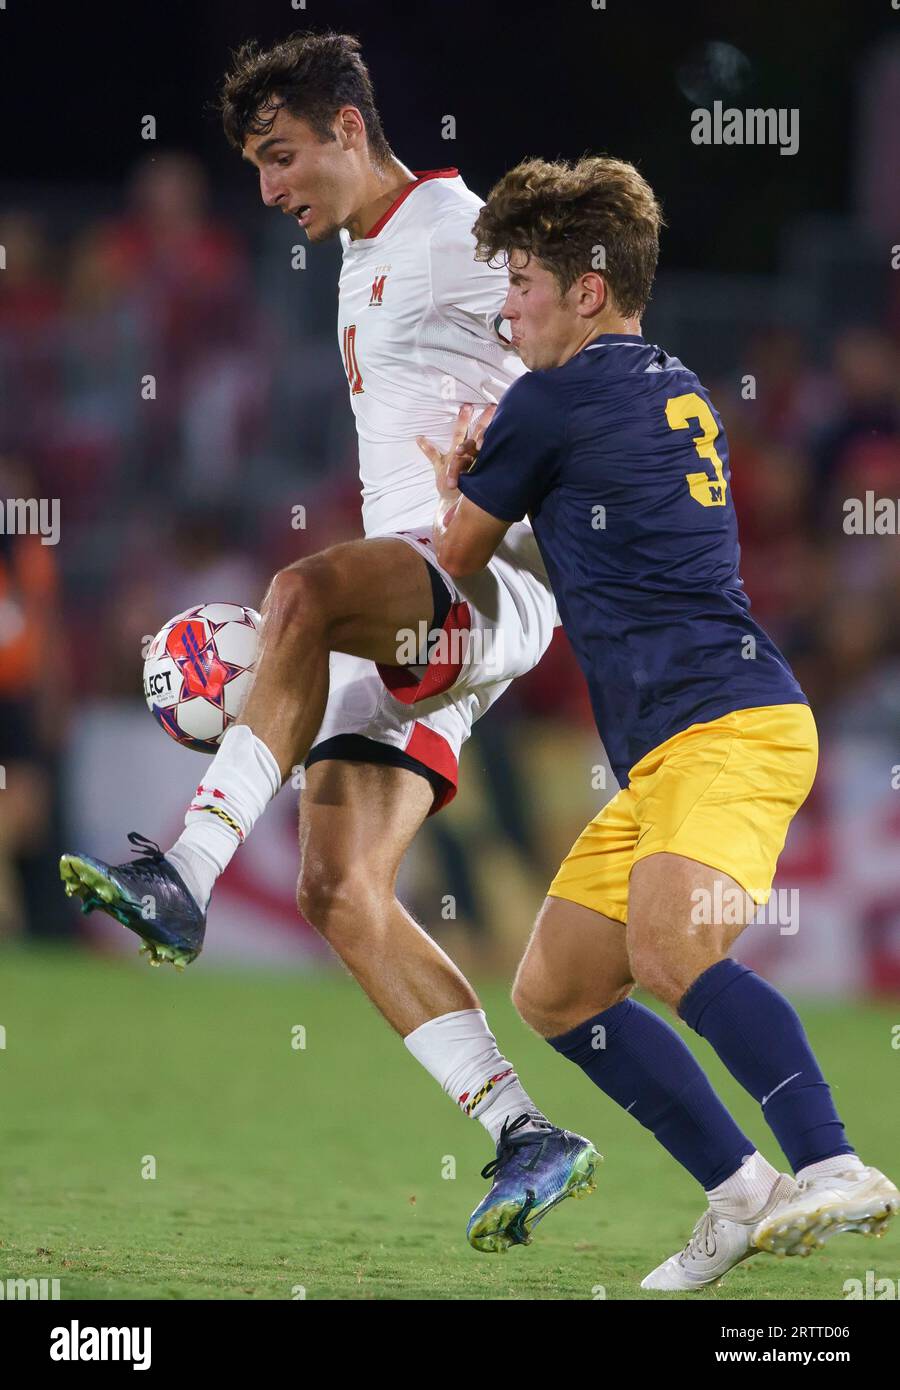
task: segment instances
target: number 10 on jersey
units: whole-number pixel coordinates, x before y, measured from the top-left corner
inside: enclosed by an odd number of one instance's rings
[[[344,328],[342,337],[344,365],[352,395],[360,394],[364,391],[361,374],[356,354],[356,324],[351,324]]]

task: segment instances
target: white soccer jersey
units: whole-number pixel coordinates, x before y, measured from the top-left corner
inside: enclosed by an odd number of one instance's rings
[[[481,204],[452,168],[418,175],[365,238],[354,241],[343,231],[344,260],[340,279],[339,338],[358,430],[364,525],[367,536],[394,535],[440,572],[432,546],[432,524],[438,501],[433,468],[414,442],[420,433],[447,448],[461,404],[494,404],[524,368],[497,330],[498,314],[507,293],[507,272],[475,261],[472,228]],[[383,749],[375,759],[422,773],[434,781],[434,811],[455,795],[460,751],[474,724],[515,678],[534,667],[550,642],[559,615],[530,522],[513,523],[485,570],[459,580],[443,575],[453,602],[440,634],[450,641],[450,658],[411,667],[382,668],[360,657],[331,653],[328,707],[306,763],[332,758],[371,758],[374,745]]]
[[[369,536],[431,526],[438,501],[433,468],[414,442],[419,433],[446,448],[461,404],[497,402],[511,382],[526,369],[497,331],[498,315],[507,293],[507,272],[475,260],[472,227],[483,202],[466,187],[455,168],[418,174],[365,238],[352,240],[342,231],[343,261],[339,287],[338,335],[358,431],[364,531]]]

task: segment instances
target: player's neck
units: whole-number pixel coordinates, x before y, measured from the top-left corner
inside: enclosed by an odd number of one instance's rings
[[[392,155],[382,167],[370,165],[361,195],[362,201],[345,225],[346,229],[353,240],[365,237],[392,205],[406,186],[415,181],[415,174]]]
[[[609,334],[624,336],[641,336],[642,330],[640,320],[634,317],[625,318],[615,313],[602,313],[593,322],[591,328],[576,340],[564,361],[568,361],[601,336]]]

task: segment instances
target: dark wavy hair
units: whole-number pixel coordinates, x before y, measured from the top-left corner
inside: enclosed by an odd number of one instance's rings
[[[618,309],[625,317],[640,316],[649,300],[659,254],[659,232],[663,222],[660,206],[649,184],[632,164],[604,156],[594,156],[572,163],[528,159],[511,170],[494,186],[474,225],[478,260],[507,262],[513,249],[538,259],[554,274],[562,296],[580,274],[597,268],[607,282]],[[601,247],[604,254],[599,264],[597,254]]]
[[[297,32],[265,50],[254,40],[249,40],[232,53],[232,66],[223,79],[218,106],[229,143],[240,152],[249,136],[269,133],[281,107],[310,126],[322,143],[335,139],[331,124],[339,108],[349,105],[358,108],[364,121],[370,153],[376,164],[383,164],[391,154],[374,100],[374,90],[369,72],[360,52],[360,42],[353,36],[334,32],[318,33]]]

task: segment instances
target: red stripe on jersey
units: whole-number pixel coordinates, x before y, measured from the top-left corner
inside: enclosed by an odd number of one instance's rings
[[[416,179],[405,187],[394,202],[364,236],[364,240],[374,239],[383,228],[413,190],[425,182],[437,178],[450,178],[458,176],[458,168],[446,168],[432,171],[415,171]]]

